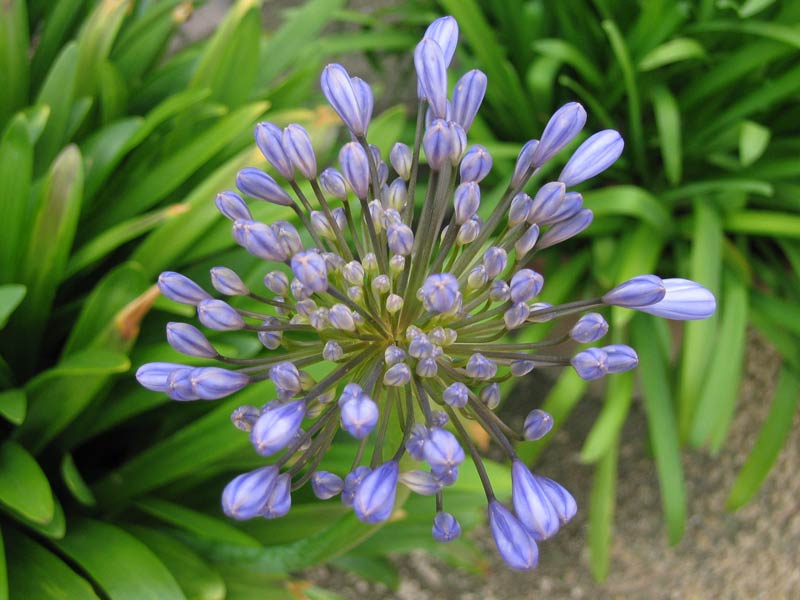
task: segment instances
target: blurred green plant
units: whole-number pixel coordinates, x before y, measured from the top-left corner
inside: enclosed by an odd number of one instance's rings
[[[300,493],[290,518],[241,526],[221,517],[219,493],[232,474],[254,466],[247,441],[228,421],[234,405],[265,402],[252,392],[222,403],[174,407],[162,396],[139,388],[129,369],[148,360],[174,360],[178,357],[163,340],[163,326],[181,308],[160,299],[152,282],[166,267],[199,274],[221,261],[259,278],[257,261],[232,249],[233,243],[213,204],[213,195],[231,185],[235,174],[243,165],[266,165],[251,149],[253,125],[266,113],[276,122],[299,121],[329,147],[339,133],[330,110],[289,108],[307,103],[327,53],[382,47],[372,34],[322,33],[329,21],[365,19],[343,10],[345,0],[312,0],[288,13],[280,29],[264,35],[260,0],[238,0],[209,38],[174,51],[180,27],[197,3],[183,0],[59,0],[55,2],[10,0],[0,3],[0,214],[4,215],[0,251],[0,545],[0,598],[225,599],[305,597],[335,598],[330,592],[290,577],[289,573],[325,561],[394,587],[399,581],[385,553],[425,547],[463,568],[479,569],[482,558],[468,542],[440,546],[430,540],[428,512],[416,510],[413,499],[381,538],[338,505],[324,505]],[[465,528],[478,523],[481,489],[476,474],[467,472],[451,504],[463,514]],[[405,120],[404,110],[395,108],[376,118],[372,131],[378,143],[396,137]],[[257,349],[222,335],[213,342],[238,357],[252,355]],[[331,456],[328,468],[345,472],[352,448]],[[492,475],[503,493],[511,487],[503,470]],[[271,220],[271,204],[255,207],[256,219]],[[388,47],[410,43],[404,34],[385,39]]]
[[[463,63],[485,71],[491,83],[471,139],[492,151],[498,180],[510,173],[519,143],[538,136],[552,111],[571,99],[584,103],[591,118],[587,131],[607,128],[621,129],[628,145],[622,158],[605,176],[606,187],[585,193],[585,205],[594,211],[595,221],[583,241],[579,240],[554,259],[569,271],[544,287],[550,301],[605,290],[639,272],[680,273],[711,288],[721,303],[717,318],[675,329],[646,316],[611,311],[616,344],[631,338],[642,354],[639,380],[670,542],[677,543],[683,535],[686,517],[686,496],[681,459],[683,445],[717,454],[723,449],[736,406],[743,373],[747,328],[752,325],[778,349],[783,360],[781,377],[769,415],[728,497],[728,509],[739,508],[756,494],[788,435],[800,395],[800,203],[800,4],[766,0],[631,3],[623,0],[438,0],[434,3],[417,0],[412,11],[402,5],[397,17],[413,27],[436,16],[433,10],[456,17],[461,29]],[[603,407],[582,448],[581,461],[597,465],[589,508],[591,568],[599,580],[607,575],[614,508],[618,440],[635,396],[634,375],[629,373],[608,380]],[[561,428],[587,387],[566,371],[543,403]],[[561,167],[557,160],[532,183],[538,186]],[[543,448],[522,449],[532,461]]]

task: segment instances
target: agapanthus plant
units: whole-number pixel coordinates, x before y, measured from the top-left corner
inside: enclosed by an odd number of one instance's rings
[[[515,454],[515,441],[541,439],[553,424],[549,414],[534,408],[520,433],[507,426],[494,412],[501,400],[500,383],[544,367],[572,367],[585,380],[630,370],[639,363],[635,350],[622,344],[591,347],[569,357],[555,351],[563,342],[595,343],[606,334],[609,325],[595,309],[617,305],[673,319],[705,319],[716,309],[713,295],[694,282],[642,274],[598,297],[554,306],[539,300],[545,278],[530,267],[537,252],[578,235],[592,223],[592,213],[571,188],[607,169],[622,154],[623,140],[616,130],[598,131],[579,146],[557,178],[530,195],[524,191],[533,174],[574,139],[583,128],[587,115],[579,103],[568,103],[554,114],[538,140],[531,140],[520,151],[511,183],[485,220],[479,216],[481,184],[493,165],[486,148],[467,145],[467,133],[483,99],[488,79],[475,69],[458,80],[449,101],[447,69],[455,50],[459,28],[451,16],[433,22],[415,51],[419,105],[414,144],[395,143],[388,154],[394,178],[381,150],[367,141],[374,98],[370,86],[337,64],[327,65],[321,76],[322,91],[352,136],[339,152],[339,167],[319,171],[309,135],[300,125],[259,124],[254,134],[258,147],[295,196],[261,169],[244,168],[235,180],[242,195],[286,207],[301,226],[300,232],[290,221],[256,222],[241,194],[226,190],[215,198],[220,212],[233,222],[233,239],[251,254],[265,261],[264,290],[251,290],[235,272],[223,266],[211,270],[211,284],[222,296],[243,296],[261,304],[257,310],[234,307],[178,273],[164,272],[158,280],[162,294],[175,301],[196,306],[199,321],[210,330],[252,332],[269,352],[255,358],[224,357],[196,327],[181,322],[167,325],[168,343],[186,355],[217,360],[222,366],[192,367],[169,363],[147,363],[136,372],[141,384],[181,401],[218,399],[270,379],[278,396],[260,407],[243,405],[232,414],[233,424],[248,433],[255,450],[264,457],[278,456],[271,464],[236,477],[222,492],[223,511],[233,519],[276,518],[290,511],[292,491],[310,482],[315,495],[323,500],[339,495],[363,522],[377,523],[391,517],[400,482],[416,493],[436,498],[432,535],[443,543],[457,538],[462,530],[456,516],[444,511],[444,489],[454,484],[467,453],[473,461],[486,493],[489,523],[501,557],[514,569],[531,569],[538,561],[537,543],[554,535],[578,510],[572,495],[557,482],[530,471]],[[482,426],[512,462],[512,511],[496,498],[480,456],[465,426],[466,418]],[[349,473],[332,473],[317,469],[339,428],[360,441]],[[508,341],[508,332],[583,313],[565,336],[536,343]],[[392,422],[402,431],[401,443],[389,447],[387,434]],[[321,362],[328,373],[317,380],[303,368]],[[420,207],[416,197],[423,189],[421,174],[429,174]]]

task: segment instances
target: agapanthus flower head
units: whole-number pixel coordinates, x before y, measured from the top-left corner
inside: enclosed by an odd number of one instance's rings
[[[338,168],[319,164],[308,132],[299,125],[257,124],[254,138],[274,174],[247,166],[235,178],[243,195],[286,207],[286,219],[267,224],[256,220],[242,195],[224,190],[214,200],[221,214],[230,221],[235,242],[263,262],[263,286],[221,265],[211,270],[211,284],[222,300],[181,274],[166,271],[159,278],[158,287],[168,299],[196,307],[199,321],[209,330],[256,336],[264,352],[244,358],[228,355],[193,324],[169,323],[166,337],[175,350],[190,356],[218,361],[221,366],[189,366],[167,362],[145,364],[135,373],[141,385],[180,401],[211,400],[269,380],[275,389],[274,399],[260,407],[243,405],[231,415],[233,425],[248,435],[256,453],[268,458],[269,466],[237,476],[223,491],[223,511],[234,519],[277,518],[290,510],[292,490],[308,482],[320,500],[338,496],[363,522],[380,522],[392,516],[398,484],[435,499],[434,538],[445,543],[457,538],[462,530],[456,516],[443,510],[448,487],[457,483],[460,465],[470,455],[486,493],[490,528],[501,556],[514,569],[532,569],[538,561],[538,542],[550,537],[574,515],[578,505],[560,484],[534,473],[519,460],[513,443],[544,438],[554,425],[552,416],[533,406],[520,433],[512,430],[494,411],[502,401],[500,383],[538,369],[571,367],[586,380],[633,369],[639,362],[635,350],[622,344],[557,351],[564,342],[596,343],[609,329],[599,310],[612,305],[674,319],[708,318],[716,308],[713,294],[695,282],[642,274],[618,285],[600,297],[553,306],[539,297],[547,291],[538,252],[582,234],[594,216],[574,187],[610,167],[625,146],[618,131],[600,131],[581,143],[555,180],[532,186],[531,178],[547,161],[557,160],[586,124],[586,111],[571,101],[553,114],[539,140],[530,140],[519,153],[511,180],[499,200],[481,210],[482,184],[492,167],[492,156],[484,146],[468,146],[467,134],[486,92],[486,75],[474,69],[457,80],[451,100],[448,71],[458,41],[458,24],[449,16],[431,24],[415,51],[420,130],[411,146],[401,141],[381,150],[367,140],[374,100],[370,85],[334,63],[323,69],[321,89],[350,134],[338,153]],[[512,461],[512,510],[497,500],[485,468],[464,421],[480,425]],[[347,474],[317,470],[339,429],[359,440],[355,463]],[[522,333],[552,319],[572,319],[560,337],[532,343],[506,335],[513,330]],[[388,435],[399,424],[400,436]]]

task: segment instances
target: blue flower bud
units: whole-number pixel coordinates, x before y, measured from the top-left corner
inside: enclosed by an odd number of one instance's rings
[[[282,361],[270,367],[269,372],[269,377],[273,382],[278,390],[292,394],[298,393],[302,389],[300,373],[296,366],[292,363],[288,361]]]
[[[542,439],[552,428],[554,423],[553,418],[549,413],[539,409],[533,409],[526,417],[523,428],[523,435],[525,440],[532,441]]]
[[[466,245],[474,241],[480,233],[482,225],[482,221],[478,215],[474,215],[470,220],[460,227],[457,236],[457,243],[460,245]]]
[[[455,408],[462,408],[467,405],[469,398],[467,386],[461,382],[455,382],[449,386],[444,390],[442,398],[445,403]]]
[[[467,140],[466,133],[463,127],[454,121],[449,121],[447,122],[450,135],[450,149],[448,155],[449,160],[452,166],[457,166],[463,158],[467,148]]]
[[[275,484],[279,471],[276,466],[270,465],[238,476],[226,485],[222,494],[222,509],[227,516],[238,520],[245,520],[258,516]]]
[[[433,345],[425,334],[420,334],[413,337],[409,345],[408,352],[411,357],[419,359],[433,356]]]
[[[497,374],[497,364],[490,360],[489,360],[479,353],[474,353],[469,357],[466,367],[466,373],[468,377],[481,380],[489,380]]]
[[[344,145],[339,152],[339,160],[342,170],[345,179],[358,198],[362,199],[366,199],[368,195],[370,178],[369,161],[367,155],[361,145],[356,142],[351,142]]]
[[[460,167],[460,174],[461,182],[471,182],[478,183],[484,179],[491,170],[493,164],[493,160],[491,155],[486,148],[480,145],[473,145],[468,149],[461,162]]]
[[[376,523],[384,521],[390,517],[395,501],[399,467],[397,461],[390,461],[383,464],[364,477],[354,494],[353,503],[353,508],[359,520],[369,523]]]
[[[195,305],[204,300],[212,297],[198,285],[188,278],[178,273],[169,271],[165,271],[160,274],[158,280],[158,287],[161,293],[170,300],[184,304]]]
[[[644,306],[634,307],[639,311],[674,320],[696,320],[709,318],[716,311],[716,301],[714,295],[706,288],[691,280],[676,278],[662,280],[665,291],[664,297],[655,303]]]
[[[535,365],[534,361],[524,360],[517,360],[519,361],[514,361],[510,364],[510,368],[511,374],[515,377],[521,377],[528,374],[534,369]]]
[[[552,115],[543,132],[538,146],[532,160],[534,165],[539,167],[559,152],[580,133],[586,121],[586,111],[578,102],[572,102],[563,106]]]
[[[227,296],[247,295],[251,292],[236,272],[228,268],[219,266],[210,270],[212,286],[219,292]]]
[[[458,476],[458,466],[445,469],[437,470],[432,473],[442,487],[448,487],[456,483]]]
[[[507,282],[501,279],[494,279],[490,286],[490,299],[494,302],[504,302],[510,299],[510,288]]]
[[[219,354],[203,334],[196,327],[185,323],[169,322],[166,327],[166,335],[168,343],[177,351],[190,356],[206,358],[217,358]]]
[[[425,443],[428,437],[429,431],[427,427],[421,423],[415,423],[412,428],[408,438],[406,441],[405,446],[406,451],[413,460],[420,461],[424,460],[424,455],[423,451]]]
[[[244,201],[236,192],[230,191],[226,191],[218,194],[215,199],[215,203],[220,213],[231,221],[242,220],[253,220],[252,215],[247,205]]]
[[[312,474],[311,479],[312,490],[315,496],[322,500],[328,499],[342,492],[344,485],[344,481],[338,476],[333,473],[326,471],[317,471]]]
[[[487,78],[485,74],[479,70],[475,69],[468,72],[462,76],[456,84],[453,93],[452,111],[451,116],[452,120],[460,124],[466,132],[469,130],[479,109],[485,94],[487,86]]]
[[[410,178],[412,162],[412,152],[409,146],[403,143],[397,142],[393,146],[390,152],[390,161],[395,171],[402,179],[407,181]]]
[[[387,366],[391,367],[403,361],[406,355],[404,350],[395,345],[390,345],[392,346],[388,346],[384,352],[384,360]]]
[[[467,275],[467,289],[468,291],[480,289],[488,282],[488,277],[486,269],[482,264],[473,268]]]
[[[386,194],[386,205],[389,209],[393,209],[396,211],[402,211],[407,203],[407,188],[405,182],[402,178],[398,177],[390,185]]]
[[[546,219],[538,221],[541,224],[551,224],[566,220],[572,217],[582,209],[583,198],[581,194],[576,192],[567,192],[553,214]]]
[[[321,86],[323,93],[328,101],[348,128],[358,137],[366,135],[369,120],[365,118],[359,98],[354,88],[353,83],[346,69],[338,64],[329,64],[324,69],[321,76]]]
[[[203,325],[213,330],[222,331],[241,330],[245,325],[245,321],[234,308],[224,301],[216,299],[209,299],[201,301],[197,306],[197,314],[198,318]]]
[[[518,261],[522,259],[536,244],[538,240],[540,230],[538,224],[533,224],[524,233],[515,244],[515,250]]]
[[[626,345],[618,344],[602,347],[602,349],[607,355],[607,369],[608,373],[619,373],[628,371],[638,366],[638,355],[634,349]]]
[[[559,176],[558,180],[564,182],[567,187],[571,187],[595,176],[610,167],[620,156],[624,147],[624,142],[618,131],[611,130],[604,130],[593,135],[584,142],[575,152],[567,163]]]
[[[431,357],[421,359],[417,364],[415,371],[418,376],[424,378],[430,378],[435,376],[438,372],[438,366],[435,358]]]
[[[426,130],[423,139],[423,146],[429,167],[436,171],[441,170],[445,163],[449,161],[451,152],[453,145],[452,132],[446,121],[436,118]]]
[[[571,520],[577,512],[577,505],[572,495],[562,486],[556,482],[546,477],[538,475],[534,476],[545,492],[549,500],[560,520],[563,525]]]
[[[443,313],[451,309],[457,301],[458,289],[458,281],[456,277],[449,273],[442,273],[428,276],[425,281],[422,287],[422,293],[425,304],[428,309],[436,312]]]
[[[289,280],[285,273],[278,271],[271,271],[266,274],[264,278],[264,283],[265,287],[275,294],[281,296],[287,295],[289,291]]]
[[[253,426],[261,414],[260,408],[250,405],[243,405],[235,409],[231,415],[231,421],[236,428],[242,431],[249,432],[251,431]]]
[[[341,407],[347,402],[351,400],[359,398],[360,396],[364,394],[363,389],[359,384],[353,383],[348,383],[343,389],[338,402]]]
[[[236,185],[242,192],[252,197],[283,206],[290,206],[294,204],[293,200],[273,178],[259,169],[250,167],[247,167],[239,171],[236,177]]]
[[[284,130],[282,136],[282,143],[286,153],[294,166],[302,175],[308,179],[314,179],[317,174],[317,164],[311,140],[309,135],[305,128],[298,124],[293,124],[288,125]]]
[[[359,466],[345,477],[343,490],[341,495],[342,503],[346,506],[352,506],[353,504],[355,494],[362,482],[372,471],[368,466]]]
[[[542,275],[530,269],[519,269],[512,277],[510,283],[510,297],[513,303],[526,302],[534,297],[539,295],[542,289],[544,282]]]
[[[545,224],[551,216],[556,213],[564,198],[565,194],[565,185],[561,182],[549,182],[541,187],[537,192],[533,200],[532,206],[528,216],[528,222],[532,224],[537,223]]]
[[[493,537],[499,553],[503,559],[512,569],[521,570],[531,570],[538,564],[538,548],[533,538],[514,516],[501,504],[496,500],[491,500],[488,507],[488,518]]]
[[[291,160],[287,154],[282,142],[283,134],[281,128],[272,123],[266,122],[258,123],[255,129],[255,139],[258,147],[266,159],[276,170],[283,177],[288,181],[294,181],[294,169]]]
[[[435,41],[429,38],[423,38],[416,48],[414,55],[414,61],[419,83],[419,98],[427,100],[434,118],[441,119],[446,119],[448,83],[445,58],[441,46]]]
[[[166,392],[168,389],[168,379],[170,374],[177,369],[186,369],[185,365],[175,363],[163,362],[153,362],[144,364],[138,368],[135,376],[140,385],[152,391],[161,392]]]
[[[334,168],[326,168],[320,175],[319,180],[324,191],[331,196],[344,200],[347,195],[347,187],[345,179],[339,171]]]
[[[607,366],[608,356],[604,351],[598,348],[590,348],[576,354],[570,362],[580,377],[585,380],[592,380],[602,377],[608,373]]]
[[[520,522],[537,541],[548,539],[557,532],[560,526],[560,521],[544,490],[527,467],[519,460],[514,460],[512,464],[512,501],[516,515]]]
[[[504,313],[503,318],[506,329],[511,330],[518,328],[524,324],[530,314],[530,307],[524,302],[520,302],[515,304]]]
[[[405,256],[410,255],[414,244],[414,236],[412,230],[406,225],[400,224],[390,226],[387,231],[387,244],[390,250],[395,254]]]
[[[630,308],[639,308],[655,304],[666,297],[666,288],[662,279],[654,275],[640,275],[620,284],[602,296],[601,301],[606,304]]]
[[[291,475],[288,473],[284,473],[275,478],[275,483],[268,495],[266,501],[259,514],[263,518],[270,519],[282,517],[288,513],[291,507]]]
[[[460,524],[452,514],[445,512],[438,512],[434,518],[432,531],[432,535],[434,539],[440,542],[450,542],[460,537],[462,529]]]
[[[323,351],[323,358],[328,361],[335,362],[341,359],[344,353],[341,345],[336,342],[332,340],[326,341]]]
[[[304,248],[299,234],[296,228],[289,222],[282,220],[278,220],[271,226],[283,250],[286,257],[291,257],[298,253],[302,252]]]
[[[492,383],[482,389],[479,396],[480,400],[491,410],[496,409],[499,405],[501,397],[499,383]]]
[[[301,399],[284,404],[279,404],[275,401],[269,405],[277,404],[277,405],[263,413],[253,427],[250,435],[250,439],[256,450],[261,456],[269,456],[283,449],[293,440],[299,429],[306,412],[305,402]]]
[[[310,223],[313,230],[319,237],[330,240],[335,240],[336,236],[333,227],[324,212],[313,210],[310,215]]]
[[[356,327],[352,311],[346,306],[342,304],[334,304],[329,310],[329,319],[333,328],[348,331],[355,331]]]
[[[457,44],[459,31],[456,19],[451,16],[445,16],[434,20],[427,28],[423,37],[433,39],[440,47],[446,64],[448,67],[455,53]]]
[[[167,395],[172,399],[178,401],[192,401],[201,399],[198,393],[195,391],[193,377],[199,375],[199,370],[186,367],[172,370],[167,379]]]
[[[258,222],[237,220],[233,225],[233,238],[252,255],[265,260],[280,262],[284,261],[287,257],[285,249],[274,230],[266,224]]]
[[[533,202],[529,195],[524,193],[520,193],[513,198],[509,209],[508,218],[509,225],[513,226],[526,221],[531,213]]]
[[[369,435],[377,424],[379,416],[379,412],[377,404],[365,394],[361,394],[344,402],[341,406],[341,417],[342,427],[351,435],[355,438],[361,439]]]
[[[445,427],[449,422],[449,417],[446,412],[439,410],[432,412],[431,418],[431,422],[432,426],[437,427]]]
[[[442,484],[431,472],[419,470],[401,472],[399,476],[399,482],[403,484],[413,492],[420,495],[426,496],[430,496],[435,494],[442,489]]]
[[[314,293],[309,288],[305,286],[297,279],[293,279],[290,284],[290,289],[294,298],[298,300],[302,300],[310,297]]]
[[[497,276],[503,271],[505,270],[507,263],[507,254],[504,248],[492,246],[484,253],[482,261],[489,278],[493,278]]]
[[[593,212],[589,209],[583,209],[568,219],[559,222],[549,227],[547,231],[538,239],[538,248],[543,249],[560,243],[577,235],[589,227],[593,219]]]
[[[304,251],[294,255],[291,260],[291,268],[296,278],[306,287],[312,291],[318,293],[326,291],[328,288],[327,270],[324,258],[316,252],[310,251]]]
[[[244,373],[216,367],[193,368],[189,376],[191,383],[192,389],[199,399],[210,400],[222,398],[232,394],[246,386],[250,381],[250,377]]]
[[[580,343],[590,343],[598,340],[605,336],[609,328],[608,324],[604,318],[598,313],[587,313],[580,318],[574,325],[569,334],[572,339]]]
[[[430,466],[434,473],[456,467],[462,463],[465,457],[464,451],[453,434],[445,429],[432,427],[429,432],[422,449],[424,459]]]
[[[362,121],[365,125],[365,129],[370,123],[374,105],[374,96],[371,87],[363,80],[357,77],[351,77],[351,84],[358,100],[361,113],[361,117]]]
[[[511,185],[512,189],[517,188],[523,184],[527,177],[529,172],[532,167],[532,161],[533,155],[538,145],[538,140],[530,140],[522,147],[518,155],[511,181]]]
[[[468,182],[459,184],[454,193],[454,202],[455,224],[462,225],[469,221],[476,213],[480,206],[480,189],[477,183],[473,182]]]
[[[385,372],[383,380],[385,385],[397,387],[404,386],[411,380],[411,372],[407,364],[401,362],[393,365]]]

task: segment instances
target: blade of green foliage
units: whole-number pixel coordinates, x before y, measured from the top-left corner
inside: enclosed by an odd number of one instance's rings
[[[13,281],[18,268],[21,253],[20,249],[27,240],[25,238],[33,164],[33,144],[29,132],[29,124],[24,115],[19,114],[11,120],[0,141],[0,212],[4,217],[4,233],[0,238],[0,282],[9,282]]]
[[[86,6],[85,0],[56,0],[48,11],[48,18],[44,20],[44,26],[39,36],[30,66],[31,89],[38,89],[48,70],[71,33],[78,23]]]
[[[7,285],[0,285],[0,331],[4,328],[9,318],[25,297],[27,290],[25,286],[17,284],[9,284]]]
[[[46,600],[99,600],[91,585],[57,556],[38,543],[20,533],[5,529],[4,533],[13,543],[14,551],[8,555],[8,579],[9,589],[12,598]]]
[[[127,12],[130,10],[131,0],[101,0],[84,24],[77,39],[77,70],[75,86],[75,97],[92,96],[96,94],[99,82],[100,72],[98,66],[103,64],[109,53]]]
[[[0,600],[8,600],[9,596],[8,573],[5,548],[5,542],[2,534],[2,530],[0,530]]]
[[[791,431],[795,413],[800,399],[800,378],[795,368],[784,365],[780,374],[770,410],[760,430],[755,443],[731,488],[726,504],[727,509],[736,510],[748,502],[759,490],[787,439]]]
[[[616,444],[621,429],[628,415],[633,397],[633,374],[629,372],[616,375],[608,380],[603,409],[593,425],[585,441],[580,454],[580,460],[584,463],[595,463],[603,459],[611,446]]]
[[[0,503],[14,514],[43,525],[52,521],[54,516],[54,505],[52,492],[46,476],[36,461],[27,450],[15,442],[6,440],[0,447]]]
[[[226,588],[226,600],[285,600],[292,597],[292,590],[288,573],[267,573],[231,563],[214,565],[216,569],[223,577]]]
[[[735,233],[742,233],[752,235],[760,235],[776,237],[800,238],[800,216],[796,214],[774,211],[742,210],[726,215],[723,225],[726,230]]]
[[[77,564],[98,584],[111,600],[183,600],[185,597],[174,578],[157,556],[132,535],[111,524],[84,518],[76,518],[71,521],[68,535],[56,542],[57,548]]]
[[[740,161],[743,166],[748,166],[754,163],[762,156],[768,145],[771,137],[771,131],[767,128],[753,121],[744,121],[741,127],[741,131],[739,141],[739,153]]]
[[[590,494],[589,509],[589,522],[588,537],[590,570],[597,581],[603,581],[607,577],[610,565],[611,541],[615,508],[618,452],[618,444],[614,443],[596,465]]]
[[[133,534],[158,556],[174,577],[189,600],[223,600],[227,599],[225,583],[220,574],[210,565],[195,553],[185,544],[173,537],[156,529],[135,525],[126,525],[125,528]]]
[[[19,425],[23,423],[25,419],[27,411],[27,397],[23,389],[16,388],[0,392],[0,414],[10,422],[15,425]]]
[[[671,544],[677,544],[683,536],[686,518],[686,496],[678,432],[672,402],[671,386],[669,382],[667,357],[657,343],[653,343],[653,328],[665,323],[650,317],[637,316],[632,322],[631,329],[632,339],[639,355],[640,363],[637,370],[642,389],[643,402],[658,475],[662,505],[667,524],[668,536]]]
[[[36,147],[35,166],[35,172],[42,172],[49,164],[63,146],[73,105],[73,96],[77,67],[77,46],[75,42],[70,42],[62,50],[48,72],[37,97],[36,104],[49,106],[50,111],[48,121]]]
[[[675,98],[666,86],[661,85],[653,87],[651,94],[659,139],[661,154],[666,177],[669,182],[673,185],[680,183],[682,172],[681,124],[680,112]]]
[[[564,40],[555,38],[549,38],[547,39],[537,39],[532,42],[532,48],[537,52],[545,56],[564,62],[574,68],[589,85],[594,86],[601,86],[603,79],[603,75],[591,61],[578,47]]]
[[[121,160],[129,142],[142,126],[144,120],[140,117],[133,117],[117,121],[98,131],[81,145],[85,163],[85,194],[87,201],[93,198]]]
[[[63,482],[76,500],[86,506],[94,506],[96,501],[90,489],[79,472],[71,453],[65,453],[61,462],[61,474]]]
[[[9,0],[0,4],[0,127],[4,124],[16,110],[24,104],[28,93],[29,74],[28,67],[28,48],[29,44],[28,33],[26,2],[22,0]]]
[[[612,215],[621,215],[634,217],[650,224],[658,231],[668,234],[672,228],[672,219],[669,213],[655,197],[643,188],[627,185],[619,185],[617,186],[610,186],[590,191],[585,194],[585,204],[594,212],[596,217]]]
[[[767,38],[787,44],[800,50],[800,29],[796,26],[787,26],[773,22],[762,22],[753,20],[739,21],[723,21],[706,21],[692,27],[693,31],[712,32],[728,32],[743,33]]]
[[[666,42],[650,51],[638,61],[638,69],[644,72],[651,71],[668,65],[687,60],[705,58],[706,52],[703,46],[695,40],[691,38],[676,38]]]

